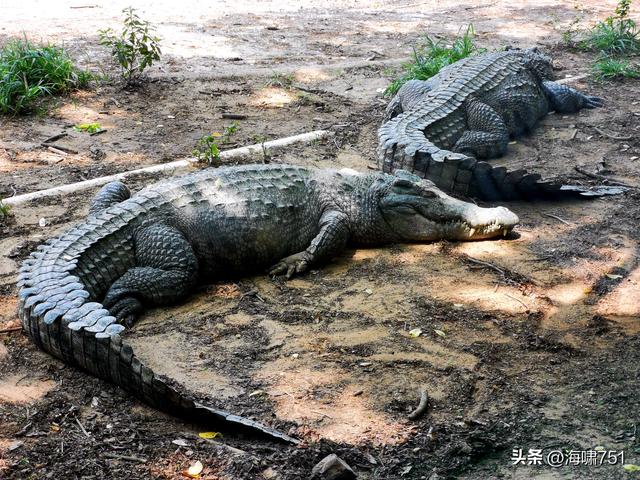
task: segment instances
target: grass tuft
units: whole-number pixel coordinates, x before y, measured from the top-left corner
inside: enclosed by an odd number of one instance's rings
[[[25,39],[10,41],[0,48],[0,113],[7,114],[20,114],[32,110],[35,102],[43,97],[67,92],[73,89],[85,87],[93,77],[91,73],[77,69],[63,48],[51,45],[35,46]]]
[[[436,40],[427,35],[422,44],[414,48],[412,61],[402,66],[404,72],[399,78],[395,80],[385,89],[384,94],[389,96],[395,94],[405,82],[413,79],[426,80],[435,75],[444,67],[468,56],[484,53],[486,49],[477,47],[474,42],[475,32],[473,27],[470,23],[463,35],[459,35],[449,44],[442,40]]]
[[[0,201],[0,221],[1,221],[7,218],[11,215],[11,206],[3,203],[1,199]]]
[[[600,52],[609,55],[621,55],[640,52],[640,32],[635,21],[628,18],[631,2],[631,0],[620,0],[615,10],[615,15],[610,16],[603,21],[599,22],[587,32],[585,39],[578,44],[581,49]]]
[[[609,57],[604,56],[600,58],[593,66],[593,70],[597,78],[604,80],[609,80],[623,78],[640,78],[640,70],[637,66],[633,66],[628,59]]]

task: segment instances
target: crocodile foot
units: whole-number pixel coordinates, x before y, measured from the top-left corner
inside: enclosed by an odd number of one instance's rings
[[[284,258],[269,270],[269,275],[275,276],[284,274],[288,280],[296,273],[302,273],[307,270],[309,263],[308,253],[304,252],[299,252],[301,253],[294,254]]]
[[[112,289],[107,295],[103,301],[103,305],[117,321],[126,327],[131,328],[134,324],[138,316],[143,310],[142,304],[137,298],[130,296],[124,296],[125,292],[119,292]]]

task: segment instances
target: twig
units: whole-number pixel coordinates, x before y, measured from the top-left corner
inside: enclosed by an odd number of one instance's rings
[[[49,151],[56,154],[61,155],[65,157],[69,154],[68,153],[64,151],[52,146],[48,146],[47,149]]]
[[[69,135],[66,133],[62,133],[55,135],[44,140],[42,143],[51,143],[64,137]]]
[[[599,133],[604,136],[615,140],[619,140],[623,141],[630,140],[634,137],[632,136],[619,136],[606,132],[601,129],[597,127],[593,128]]]
[[[80,428],[87,438],[91,438],[90,434],[87,431],[80,421],[75,415],[74,418],[76,422]]]
[[[78,151],[67,147],[64,147],[56,145],[56,147],[55,148],[64,152],[74,154],[78,154]],[[51,145],[48,144],[43,142],[42,144],[41,142],[41,146],[45,148],[51,148]]]
[[[408,417],[411,420],[416,420],[420,418],[427,410],[429,397],[426,388],[423,387],[420,392],[420,399],[419,404],[416,409],[409,414]]]
[[[248,116],[244,114],[226,113],[222,113],[220,118],[226,119],[239,120],[243,120],[248,118]]]
[[[505,271],[499,267],[489,262],[482,261],[469,256],[466,256],[466,260],[470,261],[472,263],[484,266],[492,269],[503,275],[505,274]]]
[[[556,215],[549,213],[543,212],[542,215],[550,217],[555,219],[566,225],[571,225],[571,223],[567,221]]]
[[[0,334],[5,334],[14,332],[22,330],[22,326],[15,326],[17,327],[13,327],[5,329],[0,330]]]
[[[504,293],[504,295],[520,303],[525,309],[525,310],[529,310],[529,307],[523,302],[517,298],[510,295],[506,293]]]
[[[634,189],[639,188],[634,186],[621,182],[614,181],[603,175],[588,172],[584,170],[577,166],[574,166],[574,170],[590,178],[605,181],[609,184],[613,186],[619,186]]]
[[[110,453],[106,453],[103,455],[107,458],[122,460],[130,461],[134,462],[145,463],[149,460],[145,458],[144,458],[126,455],[121,455]]]
[[[108,130],[106,129],[100,129],[92,133],[90,133],[90,136],[94,136],[99,135],[106,132]]]

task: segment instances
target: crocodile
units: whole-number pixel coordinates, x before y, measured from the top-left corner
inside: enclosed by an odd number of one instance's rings
[[[425,81],[411,80],[402,86],[387,107],[386,121],[379,129],[378,163],[384,172],[391,172],[398,168],[410,171],[430,180],[447,193],[490,201],[546,198],[589,197],[617,194],[626,190],[620,187],[602,186],[592,189],[541,180],[541,175],[522,170],[509,171],[504,167],[495,167],[483,160],[501,156],[506,152],[510,138],[531,130],[540,119],[552,110],[561,113],[574,113],[584,108],[595,108],[604,105],[601,98],[585,95],[567,86],[552,81],[552,60],[534,48],[525,50],[513,49],[491,52],[465,58],[445,67],[436,75]]]
[[[291,276],[330,259],[349,244],[364,245],[441,240],[477,240],[506,234],[518,223],[518,217],[505,207],[484,208],[448,196],[426,180],[400,170],[391,175],[377,171],[365,174],[349,170],[325,170],[286,165],[249,165],[197,171],[156,183],[133,195],[122,182],[112,182],[101,189],[92,202],[86,220],[37,248],[22,264],[18,278],[19,314],[24,330],[36,345],[63,361],[120,386],[151,405],[175,415],[260,434],[294,444],[298,440],[271,427],[201,403],[141,362],[121,334],[148,306],[169,305],[186,297],[196,283],[239,276],[270,267],[270,274]]]

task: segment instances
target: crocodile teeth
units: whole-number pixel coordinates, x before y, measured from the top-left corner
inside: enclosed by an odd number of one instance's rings
[[[471,228],[469,232],[469,237],[473,237],[474,233],[475,235],[476,230],[475,228]]]

